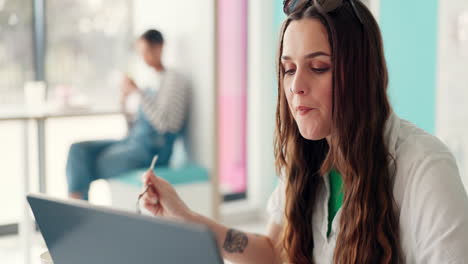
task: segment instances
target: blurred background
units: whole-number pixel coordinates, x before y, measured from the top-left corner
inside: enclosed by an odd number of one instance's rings
[[[119,85],[123,73],[128,73],[139,83],[144,84],[147,70],[135,50],[134,41],[149,28],[159,29],[165,37],[163,63],[182,72],[190,81],[193,93],[187,139],[176,143],[170,170],[179,168],[189,160],[208,175],[196,185],[187,180],[178,186],[184,197],[203,213],[226,223],[263,233],[264,209],[267,200],[276,183],[272,145],[277,91],[275,65],[279,29],[284,18],[281,0],[188,0],[174,1],[150,0],[0,0],[0,263],[39,263],[38,254],[46,250],[40,236],[28,227],[30,216],[24,201],[25,192],[39,192],[62,198],[67,198],[65,170],[68,149],[72,143],[83,140],[118,139],[126,135],[125,121],[119,109]],[[389,93],[395,112],[438,137],[448,145],[456,157],[464,183],[468,186],[468,136],[466,132],[468,92],[468,2],[464,0],[441,1],[435,0],[363,0],[373,12],[381,27],[390,75]],[[118,189],[130,183],[103,181],[93,184],[89,200],[93,203],[119,207],[118,199],[132,199],[131,193]]]

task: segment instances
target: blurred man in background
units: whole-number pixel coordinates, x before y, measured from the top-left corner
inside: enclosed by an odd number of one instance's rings
[[[121,140],[103,140],[74,143],[69,150],[66,172],[67,176],[69,197],[87,200],[91,182],[97,179],[106,179],[118,176],[133,169],[148,167],[154,155],[159,155],[158,166],[164,166],[168,165],[172,152],[173,145],[176,138],[181,134],[186,122],[190,99],[190,92],[187,80],[180,74],[164,66],[161,59],[164,45],[164,40],[162,35],[159,31],[152,29],[145,32],[137,41],[137,48],[144,61],[152,70],[151,83],[146,87],[138,87],[135,82],[129,76],[125,76],[122,83],[122,91],[120,99],[129,129],[127,137]],[[139,104],[136,113],[130,113],[125,105],[130,96],[139,96]]]

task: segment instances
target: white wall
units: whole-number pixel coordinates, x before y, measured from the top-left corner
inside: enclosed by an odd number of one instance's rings
[[[156,28],[162,32],[166,41],[163,58],[166,65],[180,70],[190,78],[193,85],[193,93],[190,130],[192,146],[192,158],[204,166],[214,169],[214,158],[213,151],[215,122],[214,117],[214,83],[215,77],[214,60],[215,56],[214,23],[214,0],[190,0],[176,1],[154,0],[134,0],[134,23],[136,37],[149,28]]]
[[[457,159],[461,174],[466,187],[468,187],[468,134],[466,133],[468,126],[468,113],[467,109],[468,95],[468,17],[463,28],[461,28],[461,16],[463,13],[468,16],[468,1],[464,0],[453,0],[449,1],[439,1],[438,71],[437,82],[436,105],[436,134],[440,138],[447,144]]]
[[[248,196],[253,205],[260,208],[264,208],[267,200],[273,190],[276,178],[274,163],[273,142],[274,128],[275,130],[276,93],[275,58],[277,43],[277,30],[273,22],[274,8],[275,1],[269,0],[258,0],[254,1],[249,1],[249,11],[248,60],[248,176]]]

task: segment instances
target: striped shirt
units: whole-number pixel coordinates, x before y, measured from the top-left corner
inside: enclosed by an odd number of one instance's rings
[[[189,108],[191,93],[188,82],[184,76],[173,70],[164,70],[160,75],[159,87],[156,93],[154,87],[146,87],[140,92],[141,100],[141,107],[144,114],[155,130],[162,134],[167,133],[178,133],[182,128],[186,119]],[[132,117],[127,115],[127,119]]]

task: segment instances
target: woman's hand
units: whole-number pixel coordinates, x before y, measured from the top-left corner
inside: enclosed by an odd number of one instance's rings
[[[180,198],[172,185],[165,180],[155,175],[153,171],[149,170],[143,175],[143,182],[145,186],[151,186],[143,197],[144,203],[144,207],[152,213],[153,215],[186,221],[190,221],[190,219],[194,214]]]
[[[211,229],[216,236],[218,246],[225,259],[233,263],[281,263],[280,251],[276,252],[275,244],[281,249],[280,237],[282,228],[279,224],[270,227],[269,236],[258,235],[246,233],[226,227],[202,215],[192,212],[179,197],[173,187],[165,180],[155,175],[152,170],[148,170],[143,176],[143,181],[146,186],[151,186],[143,197],[145,208],[149,210],[153,215],[165,217],[203,225]]]

